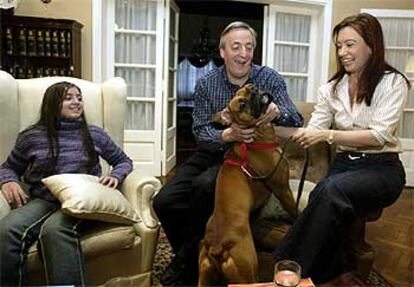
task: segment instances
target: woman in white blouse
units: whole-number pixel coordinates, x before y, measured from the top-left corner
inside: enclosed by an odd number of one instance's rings
[[[274,253],[275,260],[290,259],[300,262],[304,278],[309,276],[317,283],[324,283],[347,271],[345,266],[343,245],[344,233],[348,226],[364,215],[364,211],[388,206],[397,200],[405,184],[405,172],[397,154],[402,151],[401,144],[396,133],[409,88],[409,82],[400,72],[385,62],[384,55],[384,44],[381,26],[376,17],[363,13],[343,19],[333,30],[333,40],[335,45],[338,70],[328,83],[320,87],[318,93],[318,102],[306,128],[289,128],[275,127],[279,136],[293,139],[305,148],[322,141],[337,145],[337,156],[327,176],[313,190],[307,207],[299,217]]]

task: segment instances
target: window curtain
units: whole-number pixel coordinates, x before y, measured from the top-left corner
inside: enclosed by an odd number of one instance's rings
[[[127,83],[128,107],[127,111],[125,129],[130,130],[154,130],[155,87],[156,41],[156,27],[157,5],[156,0],[116,0],[115,5],[115,75],[124,78]]]
[[[406,68],[409,62],[410,58],[414,60],[414,18],[379,18],[379,20],[383,29],[385,45],[385,55],[387,62],[403,73],[406,73]],[[400,132],[400,137],[414,139],[414,92],[412,88],[408,97],[407,108],[408,110],[404,112],[403,119],[402,129]],[[414,85],[414,75],[410,73],[405,75],[410,78],[412,84]]]
[[[308,71],[311,24],[311,16],[307,15],[294,14],[290,13],[277,12],[276,15],[275,40],[274,59],[274,67],[285,79],[290,97],[295,101],[306,101],[306,97],[308,78]]]
[[[202,67],[198,67],[192,64],[188,58],[184,58],[178,65],[178,76],[177,94],[178,100],[177,107],[193,107],[194,105],[193,95],[196,82],[211,70],[217,67],[212,59],[206,65]]]

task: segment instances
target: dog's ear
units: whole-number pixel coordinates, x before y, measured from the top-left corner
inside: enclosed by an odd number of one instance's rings
[[[261,96],[261,100],[262,104],[268,105],[272,102],[273,98],[272,94],[268,92],[264,92],[259,96]]]

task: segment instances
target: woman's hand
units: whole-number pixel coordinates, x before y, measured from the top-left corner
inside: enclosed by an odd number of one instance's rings
[[[117,178],[109,176],[103,176],[99,178],[98,182],[108,187],[112,188],[116,188],[118,186],[119,182],[119,180]]]
[[[319,142],[327,140],[329,135],[329,131],[323,130],[311,130],[303,128],[300,128],[293,134],[291,139],[301,145],[305,149]]]
[[[2,184],[1,188],[4,196],[6,200],[12,208],[17,208],[22,206],[26,204],[28,200],[28,196],[17,182],[7,182],[3,184]]]

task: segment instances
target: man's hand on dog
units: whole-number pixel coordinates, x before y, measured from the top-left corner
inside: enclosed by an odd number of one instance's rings
[[[226,125],[231,125],[230,127],[224,130],[221,136],[223,142],[239,142],[250,143],[254,142],[256,134],[255,128],[248,128],[232,123],[233,119],[231,114],[227,107],[221,111],[218,116],[221,124]],[[275,103],[271,103],[267,109],[265,115],[261,116],[256,124],[256,126],[266,125],[272,122],[275,118],[279,116],[280,111]]]
[[[270,103],[267,109],[265,114],[259,118],[257,122],[256,121],[256,126],[267,125],[265,124],[271,123],[274,119],[278,117],[280,113],[280,111],[278,107],[274,102]]]
[[[247,128],[243,126],[240,126],[234,123],[229,127],[222,131],[221,137],[223,142],[239,142],[250,143],[254,142],[256,134],[256,129],[254,128]]]

